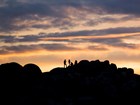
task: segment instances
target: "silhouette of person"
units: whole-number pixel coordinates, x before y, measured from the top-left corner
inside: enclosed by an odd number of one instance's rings
[[[73,62],[71,62],[70,66],[73,66]]]
[[[76,59],[74,65],[77,65],[78,63],[78,61]]]
[[[66,68],[67,67],[66,60],[65,58],[64,63],[64,68]]]
[[[69,58],[68,63],[70,67],[71,63],[70,59]]]

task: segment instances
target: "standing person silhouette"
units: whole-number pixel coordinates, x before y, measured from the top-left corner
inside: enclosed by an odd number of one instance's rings
[[[71,62],[69,58],[68,62],[69,66],[71,66]]]
[[[78,63],[78,61],[76,59],[74,65],[77,65]]]
[[[67,67],[66,60],[65,58],[64,63],[64,68],[66,68]]]
[[[73,62],[71,62],[70,66],[73,66]]]

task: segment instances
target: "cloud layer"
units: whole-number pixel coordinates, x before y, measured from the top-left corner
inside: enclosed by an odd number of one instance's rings
[[[109,22],[123,21],[130,20],[135,18],[139,18],[140,12],[140,1],[138,0],[110,0],[106,1],[98,0],[77,0],[79,1],[72,0],[68,1],[62,0],[38,0],[40,1],[34,0],[30,1],[24,0],[2,0],[0,4],[0,31],[3,32],[15,32],[21,30],[27,30],[33,28],[38,29],[42,28],[46,29],[55,27],[56,28],[63,29],[65,30],[70,28],[71,27],[82,25],[96,25],[100,23]],[[119,14],[126,15],[125,17],[119,18],[107,16],[108,15],[112,15],[114,14]],[[89,17],[91,15],[95,15],[99,16],[97,18],[93,18]],[[40,22],[42,21],[46,21],[48,22],[44,24]],[[82,23],[78,23],[78,20],[84,22]],[[102,16],[100,15],[104,16],[106,17],[100,17]]]
[[[63,51],[67,51],[80,50],[80,49],[66,45],[62,44],[35,44],[37,45],[33,44],[35,45],[31,44],[33,45],[24,45],[10,46],[1,46],[0,49],[0,54],[11,54],[15,53],[13,54],[20,53],[28,52],[35,51],[45,50],[48,51],[60,51],[58,52]]]
[[[4,42],[4,43],[8,43],[23,42],[33,42],[40,41],[46,38],[46,39],[49,38],[60,38],[75,37],[86,36],[84,37],[91,36],[103,36],[112,35],[116,35],[116,36],[120,34],[130,34],[139,33],[140,31],[140,27],[118,27],[116,28],[103,29],[97,30],[85,30],[77,31],[69,32],[53,33],[45,34],[47,33],[41,33],[33,35],[26,35],[17,37],[15,34],[15,36],[11,35],[7,36],[3,35],[0,36],[0,40]],[[68,41],[67,39],[66,41]]]
[[[51,51],[52,50],[60,50],[58,51],[65,50],[75,50],[79,48],[76,45],[77,48],[69,47],[71,46],[75,45],[76,43],[79,44],[85,43],[98,44],[95,46],[88,46],[84,48],[88,49],[101,50],[106,50],[109,48],[99,47],[97,45],[103,46],[106,45],[108,46],[124,48],[135,49],[139,47],[139,45],[134,42],[125,42],[122,40],[127,39],[136,39],[136,35],[137,36],[140,36],[133,33],[139,33],[140,29],[139,27],[126,27],[128,28],[119,27],[117,28],[113,28],[96,30],[86,30],[69,32],[55,33],[48,33],[50,34],[42,33],[33,35],[15,36],[11,35],[7,36],[0,36],[0,41],[4,43],[5,43],[5,45],[1,45],[1,52],[4,53],[7,51],[9,52],[13,51],[14,53],[17,49],[17,52],[21,52],[20,50],[24,51],[27,50],[27,51],[34,50],[47,49]],[[6,44],[12,44],[11,46],[5,47]],[[32,45],[33,42],[36,42],[36,45]],[[126,34],[126,36],[122,36],[122,34]],[[133,34],[128,36],[127,35],[127,34]],[[50,41],[53,44],[49,44]],[[68,48],[66,45],[70,45],[69,46]],[[116,37],[111,37],[112,35]],[[135,37],[133,37],[134,35]],[[17,44],[18,42],[18,46]],[[14,47],[14,51],[13,49]],[[3,50],[4,49],[6,50]],[[11,51],[8,51],[9,50]]]

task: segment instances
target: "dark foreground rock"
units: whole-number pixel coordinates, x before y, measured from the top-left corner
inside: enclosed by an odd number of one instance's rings
[[[139,103],[140,93],[140,76],[134,73],[134,70],[130,68],[117,68],[116,64],[111,63],[107,60],[102,62],[98,60],[94,61],[83,60],[78,63],[69,66],[65,68],[55,68],[49,72],[44,72],[42,73],[40,69],[37,65],[33,64],[28,64],[24,66],[14,62],[10,63],[2,64],[0,66],[0,104],[3,105],[11,104],[16,105],[36,105],[34,104],[41,105],[87,105],[110,104],[134,104]]]

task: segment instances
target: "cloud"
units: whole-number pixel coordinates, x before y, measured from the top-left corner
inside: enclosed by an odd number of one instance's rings
[[[120,27],[116,28],[113,28],[97,30],[87,30],[71,32],[55,33],[50,33],[48,34],[44,33],[40,33],[36,35],[32,35],[18,36],[20,37],[14,36],[0,36],[0,41],[6,43],[10,44],[14,43],[13,44],[18,42],[18,43],[23,45],[25,43],[29,45],[33,42],[37,42],[46,41],[45,43],[48,43],[46,42],[50,41],[53,43],[62,43],[57,45],[53,44],[43,45],[43,44],[39,46],[33,46],[35,45],[29,46],[25,46],[25,49],[24,46],[20,46],[21,50],[25,50],[23,49],[29,50],[27,49],[32,50],[32,46],[34,48],[40,48],[40,47],[45,49],[52,50],[56,49],[59,50],[65,50],[65,48],[67,48],[71,50],[75,50],[78,49],[79,48],[74,48],[76,49],[63,45],[65,44],[60,42],[64,42],[69,43],[71,44],[69,46],[75,45],[74,44],[76,43],[81,44],[79,43],[84,43],[88,42],[89,43],[93,43],[103,45],[108,45],[108,46],[124,48],[134,49],[138,48],[137,44],[134,42],[132,43],[128,42],[128,43],[123,41],[123,39],[136,39],[137,36],[133,35],[135,33],[139,32],[140,30],[140,28],[138,27]],[[94,46],[90,46],[89,49],[102,50],[107,50],[106,48],[98,47]],[[131,33],[133,34],[130,36],[118,36],[118,34],[128,34],[126,33]],[[101,36],[101,37],[96,38],[92,38],[89,36]],[[109,36],[109,34],[116,36],[115,35],[117,36],[114,38],[109,37]],[[19,47],[15,46],[14,46],[16,50],[17,48],[19,52],[20,51]],[[107,35],[108,37],[102,37],[105,36],[106,36]],[[8,49],[12,50],[10,48],[6,48]],[[12,46],[10,47],[12,48]],[[77,37],[78,36],[80,37]]]
[[[26,35],[17,37],[16,35],[10,36],[11,35],[7,36],[1,35],[0,38],[1,41],[5,43],[9,43],[24,42],[36,42],[40,41],[47,40],[47,37],[50,42],[52,37],[52,41],[71,41],[73,40],[69,40],[68,37],[74,37],[72,38],[79,36],[105,36],[111,34],[111,35],[113,34],[117,36],[117,34],[121,34],[134,33],[132,34],[140,32],[140,27],[119,27],[115,28],[101,29],[99,30],[85,30],[79,31],[67,32],[55,33],[51,33],[45,34],[47,33],[41,33],[33,35]],[[59,38],[65,38],[63,39],[59,40],[61,39]],[[77,41],[79,41],[78,39]]]
[[[63,51],[67,50],[68,51],[79,50],[81,49],[69,46],[62,44],[42,44],[41,46],[45,49],[51,51]]]
[[[40,3],[25,3],[19,2],[15,0],[11,1],[11,0],[9,2],[9,0],[5,3],[8,5],[1,7],[0,8],[0,23],[1,23],[0,27],[0,31],[5,32],[15,31],[25,29],[31,28],[26,24],[24,25],[20,25],[20,26],[16,24],[16,23],[20,21],[21,22],[27,20],[39,20],[43,17],[59,17],[57,18],[65,17],[65,14],[62,12],[58,12],[52,7],[46,4]]]
[[[0,41],[6,43],[10,43],[23,42],[36,42],[41,41],[41,38],[43,38],[47,37],[46,34],[40,33],[36,35],[26,35],[22,36],[10,35],[7,36],[3,35],[0,36]]]
[[[31,44],[33,45],[24,45],[10,46],[1,46],[0,49],[0,54],[6,54],[19,53],[28,52],[41,50],[52,51],[67,51],[80,50],[80,48],[77,48],[70,46],[62,44],[39,44],[35,45]]]
[[[95,46],[91,45],[93,46],[88,46],[89,51],[90,50],[97,51],[108,51],[109,49],[105,47],[101,46],[103,45],[100,45],[96,46],[98,45]]]
[[[34,0],[30,1],[26,0],[2,0],[0,3],[0,32],[4,32],[7,33],[34,28],[39,29],[45,29],[54,27],[62,29],[70,29],[68,28],[78,26],[82,23],[76,23],[76,21],[80,20],[82,21],[87,21],[87,22],[85,23],[89,24],[92,22],[92,24],[98,24],[101,22],[112,22],[119,21],[119,20],[112,18],[95,18],[95,22],[94,20],[88,21],[89,19],[90,18],[82,20],[81,18],[86,17],[90,14],[108,15],[109,14],[123,14],[130,15],[129,19],[134,19],[134,17],[139,17],[140,13],[139,14],[140,8],[140,1],[138,0],[111,0],[107,1],[97,0],[77,0],[79,1],[72,0],[68,1],[62,0],[38,0]],[[29,21],[33,21],[31,20],[37,21],[41,21],[42,19],[46,19],[45,20],[50,22],[50,24],[37,24],[37,22],[33,24],[28,25]],[[21,24],[19,23],[26,21],[28,22],[25,24]],[[74,17],[78,19],[70,18]],[[121,20],[125,21],[125,18]]]
[[[53,33],[47,34],[47,37],[57,37],[55,38],[60,37],[70,37],[85,36],[103,36],[111,34],[117,34],[115,35],[119,34],[134,33],[140,32],[140,27],[119,27],[115,28],[110,28],[106,29],[94,30],[87,30],[77,31],[69,32],[57,33]]]
[[[113,14],[111,15],[105,15],[102,17],[97,18],[93,19],[94,18],[90,18],[85,22],[86,23],[82,25],[89,26],[96,26],[100,24],[107,23],[120,23],[128,21],[136,20],[140,20],[138,19],[140,18],[133,15],[125,15],[127,16],[123,15],[125,16],[122,15],[121,17],[121,14],[119,18],[119,14],[117,18],[117,16],[113,16]]]
[[[122,41],[122,38],[101,38],[99,39],[88,39],[89,42],[93,43],[97,43],[110,46],[124,48],[135,49],[139,47],[135,44],[133,43],[126,43]]]
[[[89,8],[87,9],[95,12],[96,12],[100,14],[126,14],[138,16],[140,15],[139,10],[140,12],[140,1],[138,0],[132,0],[134,1],[130,0],[103,0],[105,1],[101,0],[80,0],[78,1],[81,7],[84,6],[82,7]]]
[[[9,36],[11,35],[7,36],[2,35],[1,37],[0,35],[0,41],[6,43],[10,43],[15,41],[15,36]]]
[[[123,14],[128,14],[139,15],[140,13],[139,14],[140,8],[140,1],[138,0],[132,0],[134,1],[130,0],[104,0],[106,1],[100,0],[77,0],[79,1],[72,0],[68,1],[62,0],[57,1],[59,0],[39,0],[41,1],[37,3],[46,3],[50,5],[55,5],[56,7],[61,6],[69,6],[77,8],[80,7],[78,8],[82,7],[86,9],[89,8],[87,9],[91,9],[95,11],[94,9],[97,9],[101,11],[100,9],[102,9],[103,12],[113,13],[114,15],[114,13]],[[37,2],[37,0],[33,0],[33,2]]]

